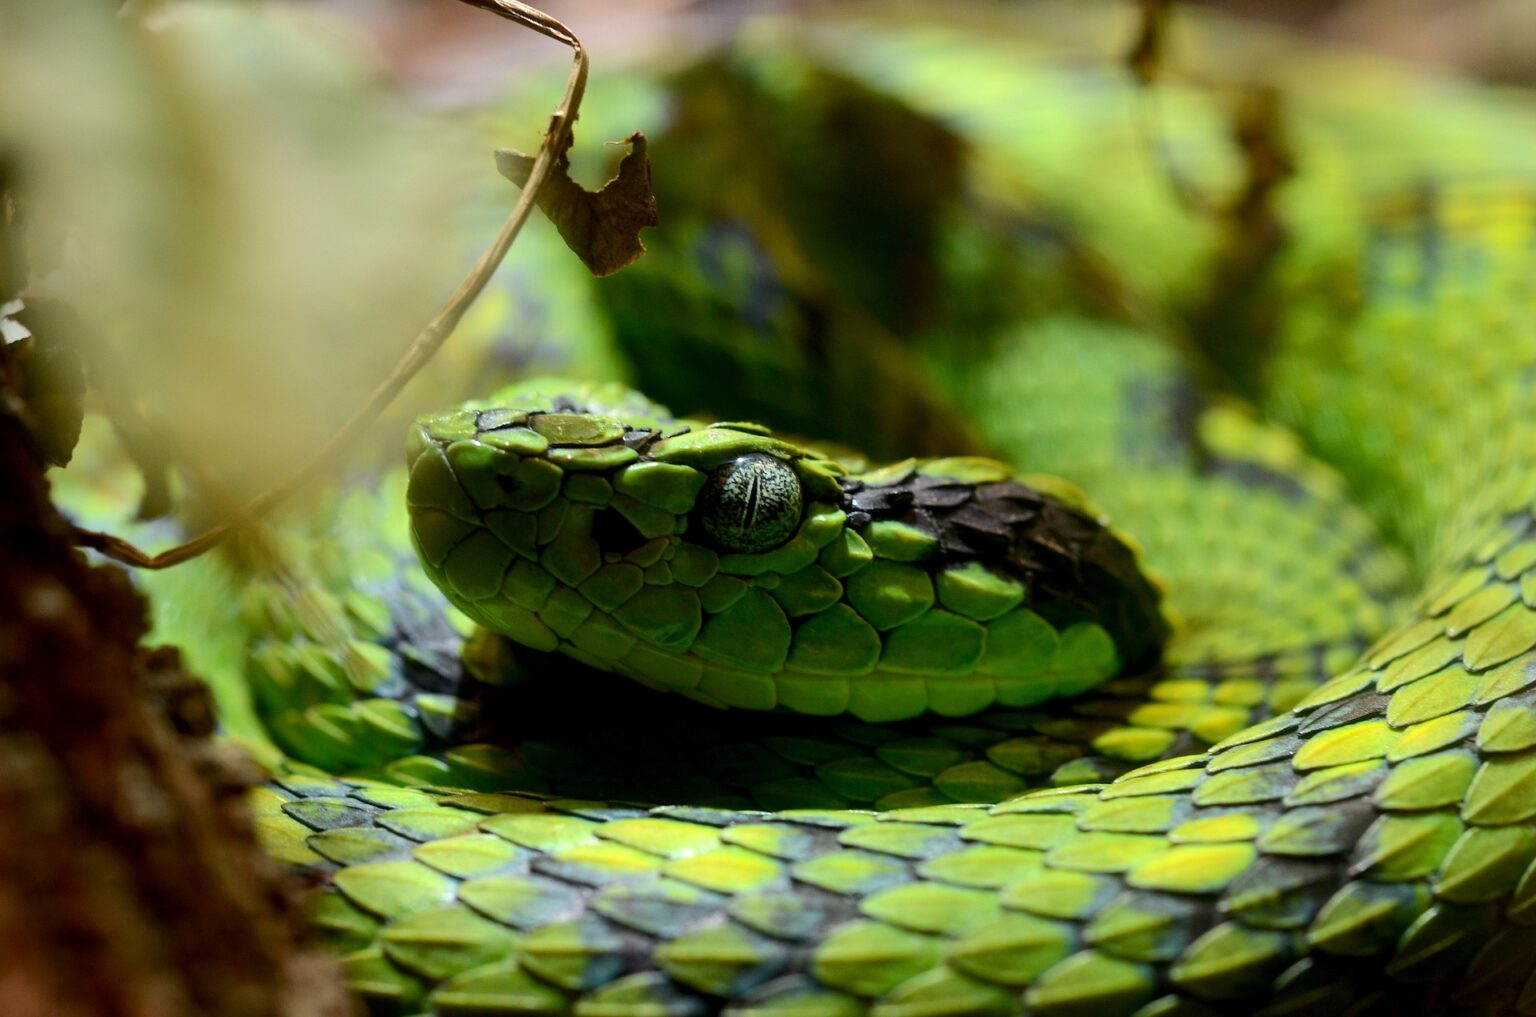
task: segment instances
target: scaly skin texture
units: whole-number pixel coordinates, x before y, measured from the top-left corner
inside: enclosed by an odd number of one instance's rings
[[[1536,612],[1524,602],[1521,577],[1530,563],[1532,472],[1518,441],[1485,456],[1477,507],[1447,521],[1440,582],[1361,659],[1290,708],[1203,751],[1155,762],[1110,782],[1058,788],[984,804],[918,805],[876,813],[837,810],[735,811],[684,805],[643,808],[509,794],[406,791],[292,773],[270,799],[270,836],[296,860],[340,868],[320,906],[320,921],[358,949],[349,962],[356,987],[405,1009],[636,1012],[956,1013],[1371,1012],[1494,1012],[1530,1009],[1536,853],[1536,803],[1529,786],[1536,755],[1529,686],[1536,677]],[[1514,267],[1431,281],[1393,323],[1427,330],[1444,311],[1518,299]],[[896,733],[870,734],[872,761],[899,774],[942,760],[942,743],[915,744]],[[1531,407],[1521,372],[1487,379],[1486,396],[1516,429]],[[759,743],[811,763],[835,738],[799,743],[770,729]],[[1343,333],[1351,347],[1366,343],[1379,322],[1367,314]],[[495,760],[447,752],[443,763],[495,773]],[[830,786],[840,779],[832,758],[816,768]],[[1039,748],[1025,731],[1018,749]]]
[[[266,843],[278,858],[316,874],[316,920],[347,953],[352,985],[377,1011],[405,1013],[1095,1014],[1536,1012],[1536,726],[1536,605],[1529,369],[1536,362],[1525,189],[1403,188],[1421,177],[1524,169],[1528,143],[1492,105],[1400,102],[1402,81],[1354,110],[1350,90],[1297,80],[1301,176],[1283,208],[1293,232],[1266,297],[1280,314],[1258,413],[1203,393],[1168,345],[1223,253],[1221,230],[1179,208],[1138,138],[1117,71],[1082,89],[1081,70],[945,33],[898,32],[851,55],[861,78],[961,123],[991,188],[1024,182],[1022,207],[1062,226],[1063,245],[1039,253],[1035,231],[980,266],[977,241],[1014,240],[989,217],[954,227],[949,298],[973,303],[957,331],[903,334],[1015,471],[1051,471],[1083,486],[1138,543],[1178,622],[1159,667],[1118,676],[1075,698],[888,724],[716,708],[652,692],[565,654],[521,650],[475,630],[414,566],[402,475],[345,495],[280,538],[300,584],[249,583],[241,599],[251,647],[243,677],[265,730],[289,758],[257,803]],[[770,222],[729,222],[669,204],[669,240],[604,291],[607,313],[631,353],[680,364],[723,318],[738,346],[814,371],[792,351],[832,340],[840,378],[862,379],[859,356],[899,357],[892,335],[860,345],[868,324],[809,285]],[[530,561],[520,535],[503,545],[458,469],[420,503],[463,524],[434,566],[459,603],[490,620],[506,584],[446,565],[458,542],[479,539],[493,564]],[[1213,194],[1231,187],[1222,113],[1182,90],[1162,107],[1180,166]],[[1508,140],[1478,149],[1419,138],[1363,158],[1337,143],[1388,109],[1452,130],[1476,107],[1471,135]],[[479,411],[434,421],[412,459],[483,433]],[[709,695],[767,705],[760,678]],[[883,433],[932,432],[929,404]],[[976,101],[977,81],[1033,105]],[[898,362],[875,396],[922,373]],[[657,411],[620,398],[629,423]],[[769,59],[761,80],[798,82]],[[792,368],[757,390],[771,402]]]

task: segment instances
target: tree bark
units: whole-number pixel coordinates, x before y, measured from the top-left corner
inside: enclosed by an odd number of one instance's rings
[[[0,1012],[10,1017],[190,1017],[194,1015],[327,1017],[351,1012],[334,964],[311,944],[294,884],[255,844],[245,797],[261,774],[241,753],[212,739],[212,707],[203,685],[184,671],[174,650],[145,650],[146,605],[120,568],[90,565],[72,545],[69,529],[50,502],[40,462],[24,422],[14,346],[0,346],[0,631]]]

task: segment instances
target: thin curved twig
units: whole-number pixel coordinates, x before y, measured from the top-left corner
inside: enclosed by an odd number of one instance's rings
[[[573,61],[562,100],[551,116],[525,186],[498,234],[454,293],[419,333],[386,378],[311,459],[283,483],[255,497],[227,519],[190,540],[153,556],[111,534],[76,528],[75,543],[123,563],[146,569],[164,569],[195,558],[227,539],[242,522],[262,515],[328,470],[343,450],[377,419],[379,415],[442,346],[493,276],[532,212],[538,194],[556,161],[568,145],[571,127],[578,114],[588,77],[588,56],[579,38],[558,20],[517,0],[460,0],[474,7],[501,16],[572,48]]]

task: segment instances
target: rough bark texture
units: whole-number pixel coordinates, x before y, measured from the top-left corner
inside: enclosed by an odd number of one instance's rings
[[[0,1012],[10,1017],[301,1015],[305,1017],[347,1013],[350,1008],[332,963],[306,941],[305,923],[288,879],[255,847],[244,794],[260,775],[244,757],[210,740],[212,714],[203,686],[182,670],[175,651],[142,649],[146,606],[119,568],[89,566],[71,545],[68,529],[49,501],[47,485],[20,414],[13,349],[0,347],[0,623]]]

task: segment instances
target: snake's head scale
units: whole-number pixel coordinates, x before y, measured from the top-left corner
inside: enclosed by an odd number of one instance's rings
[[[1018,707],[1081,691],[1115,674],[1122,664],[1154,658],[1167,631],[1155,588],[1139,571],[1134,552],[1061,482],[1026,483],[996,461],[969,458],[913,461],[855,475],[815,446],[787,440],[756,424],[679,420],[635,393],[616,387],[539,381],[416,422],[409,439],[409,506],[413,540],[429,576],[469,617],[517,641],[718,705],[895,720],[929,711],[960,716],[997,703]]]

